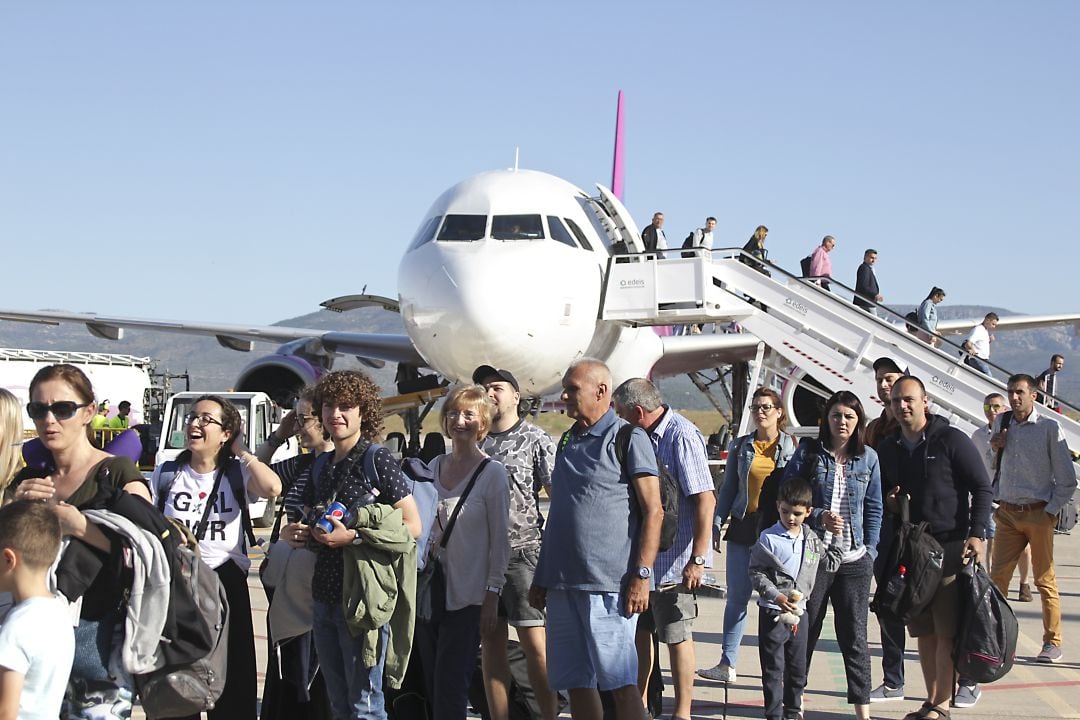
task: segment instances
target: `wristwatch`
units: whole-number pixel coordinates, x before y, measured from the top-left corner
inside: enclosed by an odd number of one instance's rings
[[[493,586],[487,586],[485,591],[489,592],[494,593],[501,596],[501,588]]]
[[[647,579],[651,577],[652,573],[652,569],[647,566],[639,566],[637,569],[637,576],[641,579]]]
[[[362,538],[357,530],[353,529],[354,534],[354,538],[351,540],[351,544],[355,546],[362,544]]]
[[[704,566],[706,561],[704,556],[698,555],[694,555],[691,559],[692,563],[697,566]]]

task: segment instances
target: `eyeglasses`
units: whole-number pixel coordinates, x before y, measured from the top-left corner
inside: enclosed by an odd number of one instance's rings
[[[294,413],[294,418],[296,423],[298,427],[305,427],[315,416],[310,414],[306,414]]]
[[[33,421],[42,420],[51,412],[57,421],[65,421],[73,417],[78,409],[87,407],[90,403],[85,403],[79,404],[72,401],[60,401],[50,404],[35,401],[31,401],[26,405],[26,409],[29,416]]]
[[[183,417],[184,425],[192,424],[196,424],[200,427],[204,427],[213,424],[223,427],[222,422],[208,413],[198,414],[190,412]]]
[[[478,413],[470,410],[466,411],[459,411],[458,410],[447,412],[446,417],[451,420],[463,419],[468,422],[478,419],[479,417]]]
[[[761,412],[768,413],[775,409],[776,406],[769,404],[754,404],[749,407],[750,411],[753,413]]]

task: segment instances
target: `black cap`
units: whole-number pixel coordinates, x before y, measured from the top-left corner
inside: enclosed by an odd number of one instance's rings
[[[883,370],[887,372],[902,374],[904,373],[895,361],[888,357],[881,357],[874,361],[873,366],[875,373]]]
[[[516,392],[520,392],[520,388],[518,382],[512,373],[506,370],[501,369],[497,369],[489,365],[481,365],[472,373],[472,379],[474,383],[481,384],[486,380],[493,377],[497,377],[506,382],[512,385]]]

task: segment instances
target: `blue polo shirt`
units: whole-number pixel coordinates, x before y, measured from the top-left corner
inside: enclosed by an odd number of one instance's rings
[[[631,518],[630,494],[634,491],[622,470],[615,451],[616,433],[625,423],[610,409],[597,423],[583,431],[572,428],[566,441],[559,450],[552,474],[552,495],[534,582],[543,588],[597,592],[620,592],[624,577],[633,565],[636,569],[636,551],[639,523],[637,517]],[[632,476],[658,474],[654,450],[646,432],[636,427],[631,436],[626,464]]]

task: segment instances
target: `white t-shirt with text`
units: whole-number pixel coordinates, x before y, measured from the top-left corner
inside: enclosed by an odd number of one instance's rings
[[[71,670],[74,656],[74,631],[68,604],[62,600],[52,597],[32,597],[15,606],[9,613],[0,627],[0,666],[24,676],[18,715],[20,720],[54,720],[58,717]]]
[[[215,569],[231,559],[245,572],[250,568],[250,560],[245,552],[241,507],[230,486],[227,476],[222,476],[216,500],[209,513],[206,532],[199,545],[203,560],[210,568]],[[187,463],[179,468],[171,486],[163,511],[166,516],[179,520],[194,532],[204,513],[215,479],[216,471],[203,474],[195,472]],[[156,494],[160,470],[160,466],[155,470],[151,485],[157,502]],[[251,479],[247,468],[243,467],[244,488]]]

